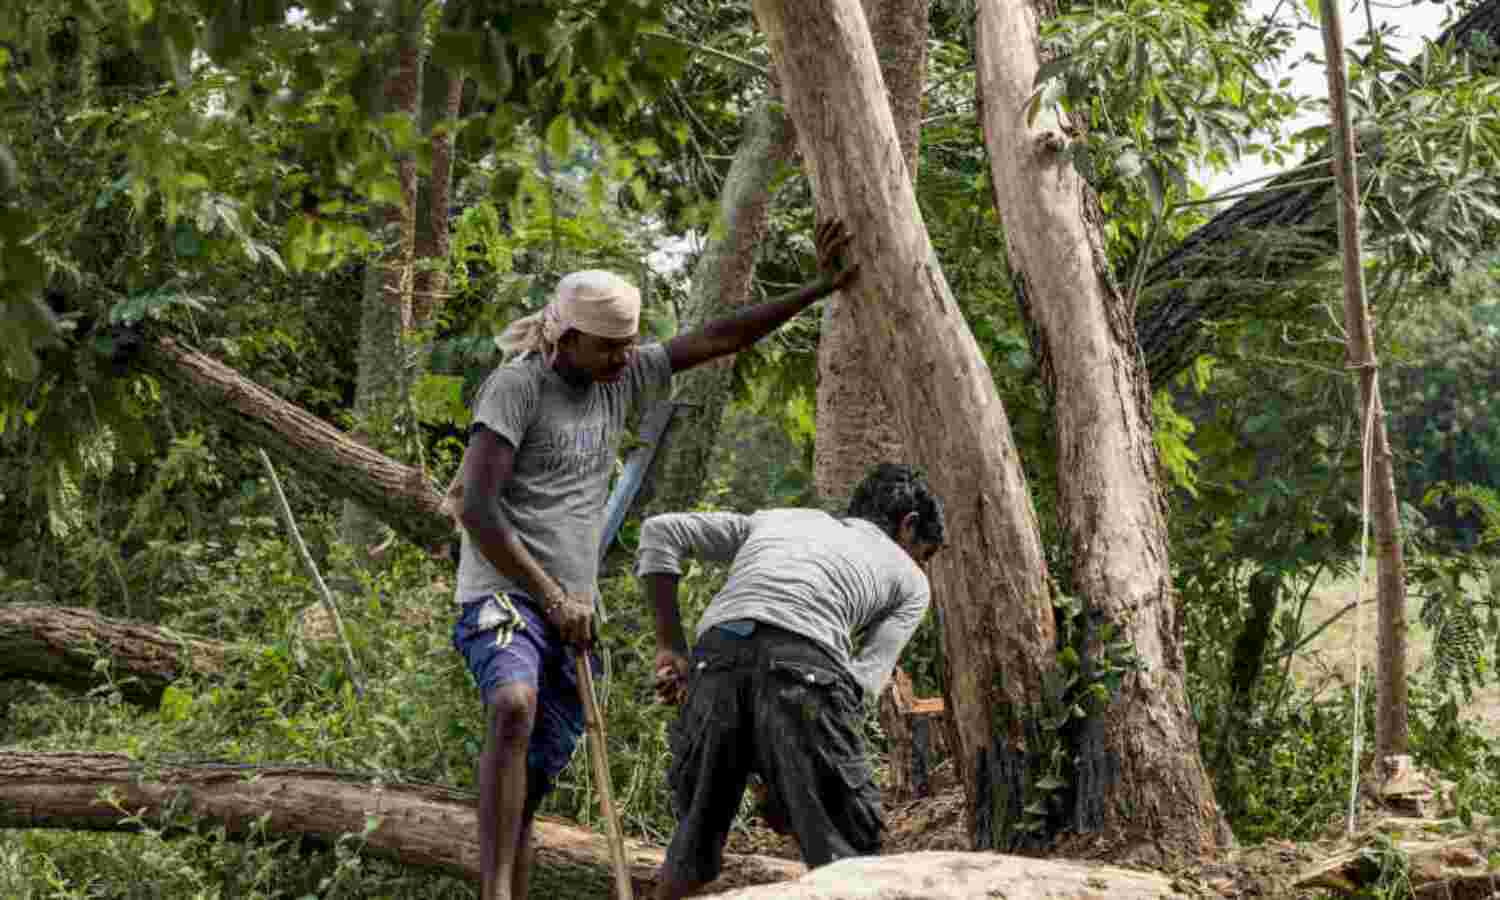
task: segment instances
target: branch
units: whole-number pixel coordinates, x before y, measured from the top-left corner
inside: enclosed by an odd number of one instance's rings
[[[365,693],[364,678],[355,658],[339,612],[329,589],[323,579],[302,537],[271,460],[263,448],[257,449],[271,481],[285,527],[318,591],[320,601],[332,620],[343,651],[346,670],[355,688],[356,696],[362,699]]]

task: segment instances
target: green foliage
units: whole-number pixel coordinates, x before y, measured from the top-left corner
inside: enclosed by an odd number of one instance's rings
[[[1257,26],[1241,11],[1229,15],[1207,4],[1113,1],[1072,7],[1043,25],[1043,44],[1047,59],[1039,71],[1027,116],[1032,121],[1061,107],[1088,128],[1071,138],[1064,152],[1098,191],[1107,217],[1103,227],[1114,256],[1141,256],[1140,267],[1152,251],[1153,225],[1166,219],[1173,204],[1201,199],[1202,192],[1189,182],[1195,167],[1225,170],[1246,154],[1255,153],[1280,163],[1287,150],[1276,140],[1280,125],[1298,114],[1300,106],[1288,92],[1289,79],[1273,86],[1257,72],[1283,52],[1292,39],[1291,29],[1268,21]]]
[[[484,729],[482,707],[460,656],[452,648],[451,568],[407,547],[378,575],[365,574],[355,590],[338,600],[357,656],[369,682],[362,701],[346,681],[338,648],[304,634],[304,618],[316,595],[274,519],[267,516],[243,523],[237,539],[178,550],[196,562],[161,602],[161,623],[181,631],[233,641],[243,647],[227,662],[234,678],[183,678],[171,685],[157,710],[142,710],[123,702],[118,680],[82,699],[42,685],[31,687],[0,723],[7,747],[40,750],[88,747],[142,758],[303,763],[364,771],[388,781],[421,780],[470,787]],[[152,885],[152,896],[466,896],[471,886],[361,856],[359,835],[346,835],[331,851],[306,847],[293,855],[294,839],[265,836],[239,843],[184,819],[172,833],[153,826],[140,835],[99,836],[10,832],[0,837],[0,858],[23,856],[28,864],[0,871],[0,887],[7,896],[83,896],[86,890],[133,897],[131,884]],[[611,671],[600,687],[610,730],[610,766],[617,804],[629,835],[662,843],[675,822],[661,775],[666,763],[666,726],[674,711],[656,705],[647,689],[654,660],[653,637],[634,577],[623,575],[601,583],[612,618],[602,631]],[[600,825],[586,750],[581,748],[542,812]],[[722,571],[695,567],[683,580],[683,612],[690,628],[722,581]],[[301,524],[321,558],[333,532],[332,516],[306,517]]]

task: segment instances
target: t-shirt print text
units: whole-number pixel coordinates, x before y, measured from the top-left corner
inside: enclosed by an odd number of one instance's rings
[[[528,435],[526,451],[527,461],[534,470],[549,473],[582,475],[607,465],[613,449],[606,436],[606,428],[602,424],[594,426],[583,426],[565,430],[548,429]]]

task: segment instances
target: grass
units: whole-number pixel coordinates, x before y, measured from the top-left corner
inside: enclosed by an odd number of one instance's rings
[[[1377,659],[1378,610],[1375,601],[1376,578],[1372,558],[1361,595],[1362,603],[1359,609],[1343,614],[1297,654],[1292,663],[1292,671],[1299,686],[1320,693],[1352,682],[1355,665],[1356,634],[1358,639],[1360,665],[1367,673],[1375,666]],[[1320,581],[1309,597],[1303,625],[1304,633],[1316,628],[1337,614],[1355,600],[1358,575]],[[1409,595],[1406,604],[1406,617],[1408,626],[1407,665],[1409,675],[1422,676],[1430,673],[1432,655],[1432,636],[1419,620],[1422,599]],[[1500,679],[1493,678],[1476,690],[1463,716],[1482,724],[1485,733],[1492,737],[1500,737]]]

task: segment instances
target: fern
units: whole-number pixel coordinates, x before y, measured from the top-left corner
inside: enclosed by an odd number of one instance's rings
[[[1459,579],[1455,577],[1446,588],[1434,591],[1425,598],[1420,613],[1420,619],[1432,634],[1433,669],[1432,682],[1437,690],[1447,692],[1455,686],[1462,692],[1465,702],[1471,702],[1474,688],[1484,686],[1487,666],[1484,627],[1477,616],[1475,602],[1463,588]]]

